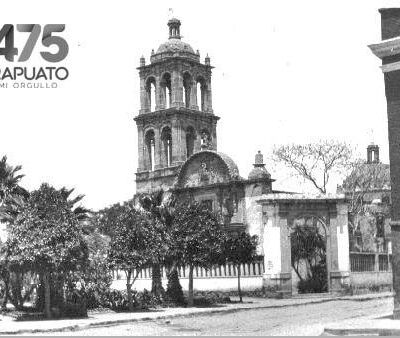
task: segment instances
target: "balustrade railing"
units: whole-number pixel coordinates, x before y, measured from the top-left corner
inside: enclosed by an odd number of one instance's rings
[[[208,269],[200,267],[195,267],[193,273],[193,278],[205,278],[228,277],[237,277],[237,267],[231,263],[226,263],[228,264],[218,266],[214,266]],[[259,259],[251,263],[241,264],[240,271],[242,276],[261,276],[264,272],[264,264],[263,259]],[[143,269],[139,272],[138,279],[150,279],[152,275],[151,267]],[[179,266],[178,269],[178,273],[180,278],[187,278],[189,274],[189,266]],[[124,272],[119,270],[114,270],[113,275],[114,279],[126,279]],[[161,268],[162,277],[167,279],[167,269],[164,267]]]

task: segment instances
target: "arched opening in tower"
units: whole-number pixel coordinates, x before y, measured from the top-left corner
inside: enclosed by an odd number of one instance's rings
[[[196,84],[197,88],[196,93],[197,102],[197,106],[198,106],[200,111],[205,111],[205,103],[206,87],[206,83],[203,77],[198,77],[196,80]]]
[[[171,76],[169,73],[165,73],[162,78],[161,83],[162,94],[163,106],[167,109],[171,107]]]
[[[167,167],[171,166],[172,162],[172,138],[171,129],[168,127],[164,127],[161,134],[161,139],[163,148],[162,157],[162,163],[163,167]]]
[[[194,128],[190,126],[190,127],[187,128],[186,133],[186,144],[187,158],[189,158],[194,152],[194,145],[196,137],[195,134]]]
[[[147,102],[147,106],[148,108],[151,112],[155,111],[156,103],[156,82],[154,77],[149,77],[146,83]]]
[[[145,169],[147,170],[154,171],[155,167],[154,168],[155,162],[155,135],[153,130],[149,130],[146,134],[145,137],[145,156],[146,154],[145,161]]]
[[[190,108],[190,97],[191,93],[192,79],[191,75],[187,72],[185,72],[183,76],[183,94],[184,105],[186,108]]]

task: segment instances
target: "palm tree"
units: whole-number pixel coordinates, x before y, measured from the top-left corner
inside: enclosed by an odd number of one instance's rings
[[[160,231],[165,238],[165,242],[166,244],[170,242],[170,230],[172,226],[174,218],[174,213],[176,201],[174,194],[169,195],[162,190],[159,190],[147,195],[147,194],[139,196],[139,203],[143,209],[151,215],[155,219],[156,219],[161,226]],[[176,286],[176,277],[171,280],[171,274],[177,270],[177,263],[170,251],[166,247],[164,256],[159,262],[155,262],[152,266],[152,292],[157,295],[164,294],[164,290],[162,286],[160,266],[162,260],[169,268],[167,272],[169,283]]]
[[[22,168],[22,166],[18,165],[14,167],[7,163],[7,157],[4,155],[0,161],[0,227],[2,224],[10,224],[14,216],[16,216],[18,207],[23,203],[23,199],[28,197],[29,193],[23,188],[19,184],[24,175],[18,173]],[[0,241],[0,269],[2,273],[0,277],[4,280],[5,286],[4,298],[1,307],[5,311],[8,300],[9,286],[9,273],[7,267],[7,261],[6,250]]]
[[[4,205],[8,198],[14,196],[28,196],[28,192],[18,184],[21,182],[19,181],[25,176],[21,174],[17,174],[23,167],[19,165],[13,167],[7,163],[7,157],[4,155],[0,161],[0,206]]]
[[[161,190],[151,194],[139,196],[139,202],[141,206],[146,212],[150,213],[153,218],[160,220],[161,218],[161,207],[163,199],[163,191]],[[152,265],[152,287],[151,292],[157,296],[164,295],[165,291],[162,285],[161,266],[160,262],[154,262]]]

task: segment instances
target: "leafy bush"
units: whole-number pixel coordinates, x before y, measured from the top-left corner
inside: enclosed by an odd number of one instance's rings
[[[308,278],[310,279],[300,280],[298,283],[298,292],[301,293],[319,293],[326,289],[326,284],[325,280],[321,280],[320,278]]]
[[[204,291],[203,291],[196,291],[195,295],[194,296],[194,305],[199,306],[211,306],[217,304],[231,303],[230,297],[224,292]]]
[[[120,312],[129,311],[129,304],[126,290],[117,290],[108,288],[108,289],[101,293],[99,297],[96,298],[97,307],[109,308],[109,309]],[[156,307],[163,304],[163,300],[153,294],[146,289],[142,292],[138,292],[135,290],[132,291],[133,305],[134,309],[139,310],[143,310]],[[90,304],[90,295],[88,298],[88,304]]]

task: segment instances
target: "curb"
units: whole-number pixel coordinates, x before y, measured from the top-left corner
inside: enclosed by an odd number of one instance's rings
[[[146,321],[153,321],[163,319],[169,319],[179,317],[189,317],[194,315],[203,316],[218,313],[233,313],[241,311],[263,309],[269,309],[288,307],[296,307],[305,305],[327,303],[327,302],[348,300],[359,302],[393,297],[393,294],[387,294],[381,295],[377,294],[356,298],[352,298],[355,296],[348,296],[325,298],[313,300],[311,298],[310,301],[291,304],[261,305],[250,307],[224,308],[216,309],[212,309],[209,311],[192,311],[187,313],[164,315],[160,314],[159,316],[151,317],[133,318],[101,321],[93,323],[70,325],[63,327],[44,329],[24,329],[8,331],[6,330],[0,330],[0,335],[16,335],[30,333],[47,333],[56,332],[79,331],[87,329],[102,327],[107,327],[130,323]],[[344,335],[336,332],[347,331],[343,329],[326,329],[323,333],[338,335]],[[396,335],[400,335],[400,330],[385,330],[385,332],[396,332]],[[376,334],[377,331],[375,328],[374,333],[369,334]],[[383,330],[378,330],[380,332]]]
[[[391,329],[375,328],[365,329],[359,328],[361,329],[324,329],[323,335],[324,334],[338,336],[360,335],[367,335],[372,336],[370,335],[387,336],[400,336],[400,329]]]

